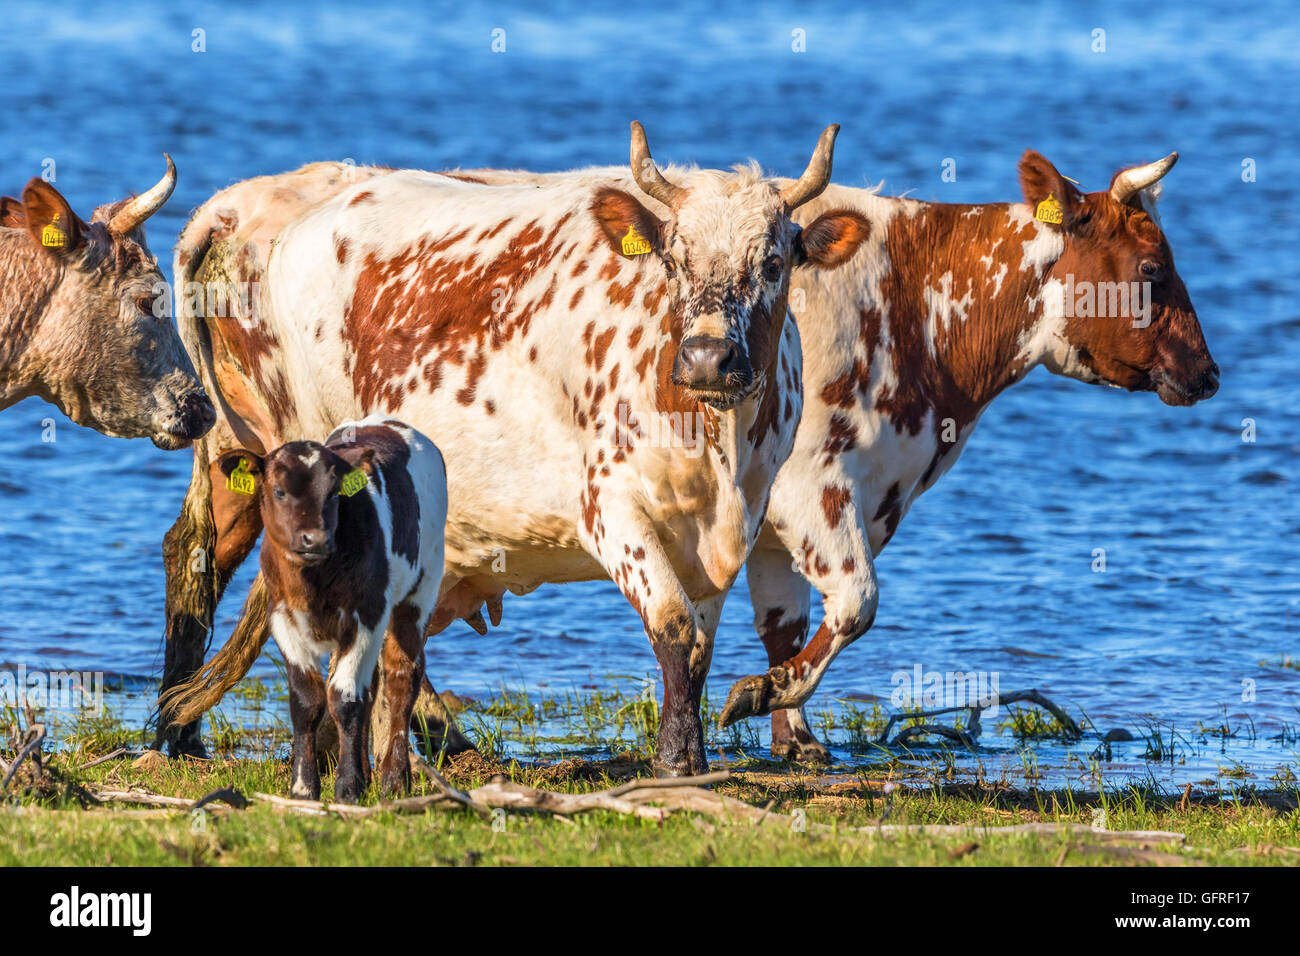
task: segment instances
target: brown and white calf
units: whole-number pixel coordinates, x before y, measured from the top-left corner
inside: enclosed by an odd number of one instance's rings
[[[180,449],[205,433],[215,420],[214,407],[205,395],[170,317],[166,284],[146,244],[142,223],[165,202],[176,184],[176,169],[168,156],[166,173],[161,181],[141,196],[98,207],[87,224],[53,186],[36,177],[29,181],[20,198],[0,197],[0,410],[32,395],[53,403],[73,421],[114,437],[150,437],[161,449]]]
[[[340,747],[334,798],[354,804],[369,778],[368,734],[371,684],[382,652],[384,705],[393,715],[392,728],[408,726],[422,676],[423,627],[436,602],[442,575],[447,497],[444,463],[436,446],[419,432],[383,414],[339,426],[323,445],[312,441],[292,441],[263,456],[244,449],[227,450],[216,462],[231,491],[253,500],[265,531],[259,562],[267,585],[270,630],[287,664],[293,731],[293,796],[316,800],[320,793],[315,732],[327,706],[338,728]],[[400,793],[409,788],[408,741],[404,730],[376,741],[377,769],[384,793]],[[321,655],[334,655],[327,688],[321,674]]]
[[[1160,181],[1178,157],[1117,172],[1106,190],[1082,194],[1036,151],[1025,152],[1019,170],[1023,202],[973,205],[943,204],[880,196],[875,191],[832,185],[795,215],[810,230],[822,215],[858,215],[869,233],[843,269],[795,273],[790,296],[803,343],[804,408],[794,451],[777,476],[765,526],[746,566],[755,624],[767,651],[770,670],[735,683],[724,709],[723,722],[771,713],[774,755],[815,760],[827,759],[800,710],[837,654],[871,626],[879,601],[874,563],[914,501],[954,464],[987,404],[1038,365],[1080,381],[1157,394],[1168,405],[1188,405],[1214,395],[1219,376],[1154,209]],[[549,174],[479,169],[459,173],[483,182],[550,182],[572,175],[625,175],[614,169]],[[810,584],[823,595],[823,622],[809,642]],[[666,175],[689,185],[694,171],[669,167]]]
[[[330,172],[318,165],[281,178],[235,186],[200,208],[177,247],[177,279],[261,281],[256,321],[207,316],[182,319],[188,344],[219,407],[221,422],[199,449],[185,511],[168,536],[168,682],[197,667],[217,595],[256,537],[256,517],[211,479],[211,463],[227,447],[276,447],[280,435],[323,435],[339,420],[382,409],[429,432],[448,455],[447,570],[432,633],[461,617],[476,621],[484,604],[496,620],[504,592],[525,593],[544,583],[611,578],[639,614],[663,673],[664,698],[655,769],[666,774],[706,770],[699,703],[722,603],[761,527],[771,483],[793,444],[801,403],[798,331],[786,320],[789,277],[798,265],[831,268],[848,259],[861,235],[861,216],[831,213],[800,232],[790,215],[828,182],[835,127],[826,130],[803,177],[778,188],[753,168],[697,175],[686,188],[664,179],[652,160],[639,124],[633,124],[632,177],[579,176],[549,185],[486,186],[424,171]],[[260,629],[242,624],[197,681],[168,698],[165,713],[185,728],[172,749],[198,747],[196,718],[245,670]],[[195,547],[214,549],[213,576],[206,580],[187,558]],[[315,201],[345,177],[354,181]]]

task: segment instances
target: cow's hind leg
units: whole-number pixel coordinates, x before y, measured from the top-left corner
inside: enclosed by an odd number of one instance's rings
[[[201,737],[201,718],[181,725],[171,725],[172,707],[165,698],[168,691],[190,680],[202,668],[204,652],[218,602],[230,578],[252,550],[261,531],[261,519],[254,498],[229,492],[221,483],[214,489],[213,472],[208,460],[209,440],[200,440],[194,443],[194,468],[180,516],[164,537],[163,549],[166,578],[166,637],[163,678],[160,693],[158,732],[154,748],[167,744],[169,755],[206,756]]]
[[[811,589],[809,583],[793,568],[793,557],[775,542],[773,547],[752,552],[747,565],[747,578],[754,614],[754,624],[766,650],[769,667],[775,667],[794,656],[803,646],[808,633]],[[771,714],[771,754],[777,758],[809,763],[828,763],[830,758],[828,749],[817,739],[808,726],[803,707],[773,710]]]
[[[723,726],[747,717],[767,715],[781,709],[803,707],[838,654],[871,627],[878,605],[878,589],[873,561],[866,549],[866,536],[861,524],[851,518],[838,524],[835,534],[824,534],[799,555],[801,572],[823,596],[823,619],[815,635],[805,646],[771,666],[766,673],[740,679],[733,685],[722,715]],[[773,619],[773,627],[778,629],[783,620],[793,627],[798,617]],[[753,596],[757,614],[763,599],[760,593]],[[856,509],[849,509],[850,516],[856,515]],[[761,612],[764,616],[775,603]]]
[[[412,709],[419,693],[422,674],[422,654],[423,636],[419,610],[411,604],[403,603],[394,610],[381,654],[380,663],[383,700],[376,700],[376,711],[385,713],[386,718],[376,722],[376,769],[384,795],[400,795],[409,791],[411,782],[410,768],[409,733]]]
[[[324,681],[318,671],[291,664],[287,666],[289,689],[290,714],[294,732],[293,744],[291,795],[296,798],[316,800],[320,795],[320,778],[316,758],[316,728],[326,709],[326,689]]]

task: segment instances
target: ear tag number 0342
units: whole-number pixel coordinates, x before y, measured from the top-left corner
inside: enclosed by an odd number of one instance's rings
[[[651,246],[648,240],[637,231],[635,225],[630,225],[627,233],[621,240],[622,253],[626,256],[634,256],[647,254],[651,252]]]
[[[248,472],[249,464],[248,459],[241,459],[239,465],[229,474],[227,482],[227,488],[234,493],[251,496],[255,494],[255,480],[253,475]]]
[[[368,483],[368,478],[364,470],[360,468],[355,468],[345,475],[341,483],[340,492],[343,496],[352,497],[364,488]]]

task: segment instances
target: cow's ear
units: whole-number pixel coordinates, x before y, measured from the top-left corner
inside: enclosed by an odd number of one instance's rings
[[[337,450],[336,452],[349,466],[349,470],[359,468],[369,475],[373,475],[376,467],[374,463],[375,448],[367,446],[354,446]]]
[[[848,261],[855,254],[862,243],[870,234],[870,224],[863,216],[850,210],[839,209],[825,213],[801,231],[796,241],[796,265],[810,264],[823,269],[833,269]]]
[[[0,227],[26,229],[27,225],[24,209],[21,200],[8,196],[0,197]]]
[[[1019,163],[1019,174],[1022,193],[1036,219],[1059,228],[1068,227],[1073,214],[1081,206],[1082,196],[1078,189],[1063,177],[1050,161],[1034,150],[1026,150]]]
[[[629,193],[614,188],[604,188],[598,192],[592,205],[592,212],[611,248],[617,253],[632,258],[651,251],[658,253],[662,250],[664,224],[639,201]]]
[[[87,226],[73,211],[62,195],[52,186],[40,178],[32,178],[23,191],[22,202],[26,227],[37,243],[57,255],[65,256],[77,249],[84,240]]]
[[[243,449],[234,449],[221,454],[218,460],[218,467],[227,478],[242,465],[244,471],[255,477],[264,473],[264,460],[261,456]]]

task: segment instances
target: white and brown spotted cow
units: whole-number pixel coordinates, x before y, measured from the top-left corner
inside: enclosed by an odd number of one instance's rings
[[[167,286],[145,242],[143,222],[167,201],[176,183],[176,169],[167,156],[167,173],[143,195],[98,207],[87,224],[52,185],[36,177],[30,180],[20,198],[0,197],[0,411],[31,395],[50,401],[75,422],[114,437],[149,437],[160,449],[179,449],[205,433],[215,420],[214,410],[202,389],[167,309],[158,307]]]
[[[795,449],[777,479],[764,529],[746,567],[755,623],[768,653],[770,671],[736,682],[724,707],[723,722],[771,713],[774,755],[811,760],[827,759],[800,710],[837,654],[871,627],[878,601],[875,560],[913,502],[954,464],[987,404],[1038,365],[1080,381],[1155,393],[1169,405],[1189,405],[1215,394],[1219,377],[1154,210],[1159,183],[1178,156],[1116,173],[1108,189],[1083,195],[1037,152],[1026,151],[1019,168],[1024,203],[944,204],[881,196],[870,190],[832,185],[795,216],[811,230],[819,216],[853,213],[868,225],[869,235],[843,269],[795,273],[791,296],[803,343],[805,403]],[[553,174],[478,169],[459,173],[483,182],[548,182],[574,175],[620,175],[615,168]],[[823,596],[824,620],[809,642],[810,581]],[[666,174],[688,185],[696,171],[669,167]],[[1134,315],[1133,286],[1146,316]]]
[[[269,627],[286,663],[294,737],[292,796],[316,800],[320,794],[315,732],[327,707],[336,725],[340,747],[334,797],[340,802],[356,803],[369,776],[369,753],[365,743],[369,720],[371,683],[382,654],[384,704],[392,716],[385,739],[376,740],[377,768],[383,793],[396,794],[410,788],[407,728],[420,687],[424,624],[435,607],[442,577],[447,496],[445,467],[438,449],[426,436],[384,414],[343,424],[323,443],[292,441],[264,456],[240,448],[227,451],[217,461],[231,491],[253,498],[265,534],[259,562],[267,584]],[[327,686],[320,672],[322,654],[334,655]]]
[[[832,214],[799,231],[790,214],[826,186],[836,126],[826,130],[803,177],[778,189],[754,168],[695,175],[687,189],[665,180],[652,161],[639,124],[633,124],[631,181],[578,176],[555,184],[486,186],[443,175],[411,171],[339,173],[360,178],[273,230],[247,219],[236,199],[259,211],[328,191],[331,174],[318,167],[300,171],[277,200],[278,181],[212,200],[197,213],[178,246],[177,278],[262,280],[258,315],[185,321],[189,345],[222,414],[217,428],[196,452],[195,478],[181,519],[168,536],[169,604],[168,680],[186,677],[201,649],[217,594],[257,538],[257,516],[211,479],[217,456],[228,447],[272,448],[289,439],[323,436],[339,421],[372,411],[391,413],[426,431],[446,453],[451,504],[443,592],[430,632],[487,607],[496,619],[504,592],[525,593],[544,583],[611,577],[640,615],[663,673],[664,699],[655,768],[671,774],[706,770],[699,702],[722,603],[762,524],[771,483],[792,446],[801,406],[798,332],[786,319],[788,279],[797,264],[831,268],[847,260],[866,231],[860,214]],[[197,745],[197,717],[245,671],[265,637],[264,598],[255,589],[237,632],[196,681],[167,698],[166,713],[186,729],[172,749]],[[207,580],[188,558],[195,548],[216,550]],[[663,212],[653,215],[634,194],[638,186]]]

